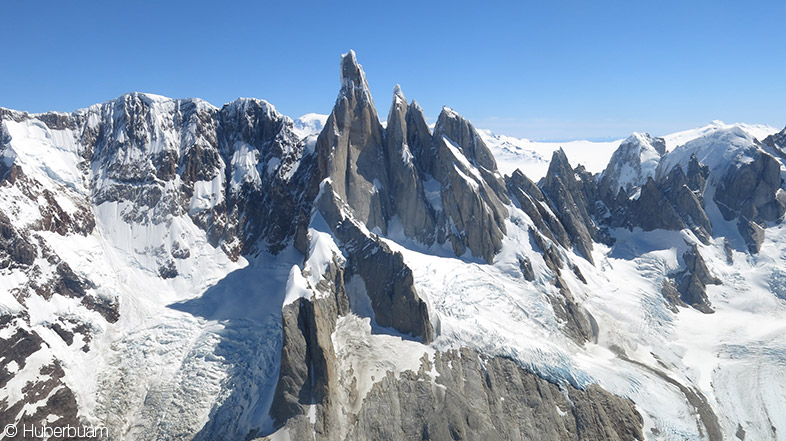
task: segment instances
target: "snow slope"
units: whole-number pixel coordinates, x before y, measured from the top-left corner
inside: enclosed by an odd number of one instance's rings
[[[682,388],[702,398],[715,410],[722,433],[733,434],[742,426],[750,439],[782,439],[770,427],[784,427],[785,404],[781,398],[786,387],[786,303],[768,288],[782,279],[786,231],[781,227],[768,233],[768,246],[757,258],[735,251],[734,264],[726,264],[722,238],[701,249],[718,277],[727,282],[708,291],[717,313],[706,315],[692,309],[682,309],[678,315],[670,312],[659,290],[663,279],[680,266],[679,257],[696,238],[689,232],[616,230],[614,247],[599,246],[594,253],[597,269],[575,255],[570,257],[588,280],[586,286],[567,271],[563,274],[571,289],[598,322],[598,342],[579,347],[559,330],[559,322],[544,296],[556,289],[549,282],[545,263],[538,253],[522,247],[531,221],[515,207],[508,207],[513,212],[505,247],[492,266],[450,257],[442,257],[412,244],[387,243],[402,254],[415,273],[416,289],[439,319],[441,334],[431,347],[441,350],[469,346],[484,353],[511,358],[546,378],[582,386],[596,382],[611,392],[632,399],[645,419],[645,434],[652,440],[704,440],[708,437],[696,409]],[[524,280],[519,270],[517,257],[523,254],[530,258],[538,275],[534,283]]]

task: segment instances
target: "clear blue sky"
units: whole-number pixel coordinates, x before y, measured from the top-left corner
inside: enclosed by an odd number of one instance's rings
[[[622,137],[635,130],[661,134],[702,125],[714,119],[786,126],[786,1],[644,1],[630,0],[621,2],[560,1],[512,2],[283,2],[65,1],[3,2],[0,18],[3,39],[0,54],[0,106],[35,112],[50,110],[69,111],[136,90],[176,97],[201,97],[219,106],[240,96],[264,98],[293,118],[308,112],[329,113],[339,87],[339,55],[353,48],[365,70],[381,117],[386,118],[394,84],[400,83],[408,99],[417,98],[430,118],[436,117],[442,105],[450,105],[480,127],[511,135],[539,139]]]

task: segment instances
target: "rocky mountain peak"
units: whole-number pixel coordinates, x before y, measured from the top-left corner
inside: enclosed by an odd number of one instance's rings
[[[562,147],[561,147],[553,152],[552,156],[545,179],[547,181],[552,180],[558,177],[570,177],[572,180],[573,171],[566,154]]]
[[[456,144],[461,147],[461,152],[474,164],[490,171],[497,171],[497,165],[492,153],[481,138],[471,123],[449,107],[444,106],[437,120],[434,131],[434,137],[438,139],[443,136],[447,137]]]
[[[593,189],[587,187],[595,183],[576,178],[582,167],[572,168],[563,149],[560,148],[553,153],[551,162],[546,176],[541,182],[542,190],[548,197],[554,211],[570,237],[574,247],[578,253],[592,263],[593,261],[591,253],[593,240],[597,239],[598,229],[590,215],[591,210],[589,193],[593,193]]]
[[[233,101],[224,105],[223,108],[232,110],[239,113],[241,112],[248,113],[252,112],[264,114],[265,117],[273,119],[281,119],[282,115],[277,111],[274,105],[263,99],[240,97]]]
[[[601,176],[600,192],[604,193],[609,192],[615,195],[621,187],[629,196],[645,183],[649,177],[654,177],[661,158],[666,153],[666,143],[664,139],[651,136],[647,133],[634,133],[622,142],[617,150],[613,153],[610,161]]]
[[[394,87],[393,94],[394,94],[394,98],[398,98],[405,102],[406,102],[406,99],[404,95],[400,85],[396,84]]]
[[[635,143],[640,145],[644,148],[652,148],[661,156],[666,153],[666,144],[665,139],[653,136],[645,132],[644,133],[634,132],[631,136],[624,141],[623,144],[628,143]]]
[[[777,133],[771,135],[765,138],[762,142],[762,144],[770,149],[775,155],[779,157],[783,160],[786,160],[786,127],[783,130]]]
[[[414,98],[407,108],[406,118],[407,128],[407,143],[420,168],[427,173],[432,174],[434,160],[432,136],[431,131],[426,120],[423,110]]]
[[[405,118],[408,107],[407,101],[405,96],[399,84],[395,84],[393,92],[393,97],[391,107],[388,118],[389,123],[391,117],[394,112],[401,113]]]
[[[374,106],[373,101],[364,71],[358,62],[355,51],[351,50],[347,53],[342,55],[340,64],[341,68],[341,80],[342,88],[339,97],[349,94],[355,94],[358,99],[364,100],[371,105],[372,109]]]

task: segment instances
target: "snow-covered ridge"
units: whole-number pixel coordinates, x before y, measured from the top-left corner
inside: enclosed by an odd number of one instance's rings
[[[545,176],[551,156],[557,149],[562,148],[574,166],[580,164],[585,166],[588,171],[595,173],[603,171],[608,164],[613,153],[624,140],[604,141],[592,141],[580,140],[561,142],[535,141],[496,134],[488,130],[479,129],[478,132],[494,154],[501,172],[509,175],[518,167],[526,175],[535,181]],[[666,142],[666,151],[670,151],[692,140],[718,131],[737,127],[760,141],[770,135],[776,133],[780,130],[769,125],[739,123],[729,124],[714,120],[711,124],[699,128],[687,130],[661,136]]]
[[[778,132],[780,129],[770,126],[762,124],[755,124],[737,123],[729,124],[716,120],[704,126],[694,129],[677,132],[662,136],[665,139],[668,151],[674,150],[675,148],[688,142],[689,141],[703,136],[719,130],[725,130],[737,127],[749,134],[760,141],[764,140],[766,137]]]
[[[691,155],[695,154],[700,163],[706,165],[713,171],[730,165],[738,161],[745,161],[744,156],[756,148],[756,142],[757,138],[741,126],[719,126],[711,131],[702,131],[702,135],[677,147],[665,157],[658,169],[658,176],[665,176],[674,166],[687,164]]]

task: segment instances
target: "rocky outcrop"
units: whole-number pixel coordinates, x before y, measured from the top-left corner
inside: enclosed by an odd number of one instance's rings
[[[753,160],[739,163],[735,166],[730,166],[721,180],[714,198],[725,220],[737,219],[738,229],[745,240],[751,253],[757,253],[760,249],[763,238],[762,226],[769,222],[780,222],[786,212],[786,193],[782,188],[781,165],[774,157],[763,151],[755,151]]]
[[[431,342],[435,337],[427,306],[419,296],[415,288],[411,269],[404,263],[402,255],[393,251],[377,237],[366,233],[350,218],[343,215],[342,202],[332,190],[330,183],[325,182],[321,196],[316,205],[338,239],[346,257],[345,282],[356,276],[362,280],[373,310],[375,322],[382,326],[393,328],[402,333],[411,335],[426,343]]]
[[[506,184],[510,194],[518,204],[518,205],[530,218],[541,233],[550,239],[566,248],[570,248],[570,237],[562,224],[549,209],[546,198],[538,187],[519,170],[515,170],[510,177],[506,177]]]
[[[687,165],[689,176],[685,173],[681,165],[676,165],[665,175],[658,177],[653,169],[640,186],[632,185],[627,188],[621,188],[615,197],[612,193],[600,190],[598,195],[601,203],[606,210],[606,216],[601,218],[612,227],[640,228],[647,232],[658,229],[675,230],[690,229],[703,243],[708,244],[713,232],[713,227],[705,211],[703,194],[709,172],[707,167],[699,163],[694,154]],[[600,188],[609,187],[603,176]]]
[[[487,357],[468,349],[435,354],[434,360],[424,360],[418,371],[407,371],[398,376],[389,373],[375,384],[365,398],[359,414],[351,416],[352,423],[347,426],[348,434],[341,439],[351,440],[386,439],[473,440],[518,440],[537,439],[560,440],[643,440],[642,419],[631,401],[612,395],[596,386],[578,389],[570,385],[554,384],[522,369],[509,359],[498,357]],[[288,427],[293,438],[310,435],[309,421],[304,417]],[[316,440],[336,439],[316,428]]]
[[[9,166],[0,159],[0,190],[9,191],[13,187],[37,207],[37,219],[29,219],[33,224],[29,226],[31,230],[40,231],[50,231],[63,236],[73,233],[86,236],[92,232],[96,223],[94,214],[88,204],[87,200],[68,197],[59,198],[55,191],[44,187],[41,183],[26,175],[20,166],[14,163]],[[67,211],[60,205],[66,203],[74,206],[71,211]]]
[[[390,198],[390,204],[392,215],[398,216],[405,235],[426,244],[433,244],[437,239],[435,211],[426,198],[423,181],[416,165],[416,159],[407,140],[409,133],[415,139],[419,138],[418,133],[424,129],[420,122],[408,117],[409,106],[398,84],[395,89],[385,132],[385,140],[386,162],[389,168]],[[411,123],[415,125],[411,130],[407,125]],[[428,135],[428,128],[425,127],[425,135]]]
[[[599,231],[590,214],[591,210],[590,203],[586,196],[586,192],[594,190],[585,188],[585,181],[577,179],[564,151],[560,149],[554,152],[547,174],[541,184],[542,191],[548,196],[554,213],[558,217],[571,239],[571,243],[582,257],[593,263],[592,255],[593,241],[599,237]]]
[[[330,397],[338,387],[335,370],[335,356],[331,339],[338,316],[346,314],[349,310],[349,302],[343,289],[333,291],[329,297],[313,300],[299,299],[283,308],[282,313],[283,338],[279,378],[274,395],[270,413],[277,426],[282,426],[290,419],[307,413],[305,408],[310,405],[318,405],[322,412],[330,411]],[[326,424],[337,419],[334,414],[332,418],[319,418]],[[330,427],[319,428],[320,433],[330,433]]]
[[[402,255],[392,250],[377,238],[365,236],[350,220],[344,220],[337,226],[337,234],[341,239],[348,256],[347,267],[347,277],[357,276],[362,279],[374,312],[374,319],[379,325],[393,328],[404,334],[409,334],[418,338],[424,343],[430,343],[435,337],[433,327],[429,319],[429,311],[424,301],[419,297],[415,288],[412,270],[404,263]]]
[[[336,194],[352,211],[354,217],[366,227],[387,234],[391,222],[396,218],[405,235],[427,245],[449,242],[457,255],[470,254],[490,262],[500,249],[505,230],[504,219],[508,216],[505,204],[509,203],[504,183],[488,148],[469,122],[448,108],[444,108],[431,135],[421,109],[414,102],[408,106],[400,87],[395,88],[386,130],[379,122],[362,68],[357,62],[354,51],[341,57],[342,86],[334,108],[316,142],[319,181],[329,179]]]
[[[680,217],[685,226],[690,228],[704,243],[708,243],[713,231],[711,223],[704,209],[704,203],[702,195],[704,186],[704,175],[694,155],[689,164],[689,172],[694,174],[690,177],[686,176],[681,167],[674,167],[670,173],[663,179],[659,185],[663,190],[664,195],[668,199],[675,211]]]
[[[487,439],[624,440],[643,439],[640,426],[642,421],[631,402],[611,395],[594,386],[582,391],[566,385],[564,391],[559,387],[521,369],[511,361],[503,358],[487,358],[465,348],[460,351],[437,354],[433,366],[439,376],[436,381],[437,388],[427,386],[426,366],[417,373],[407,373],[397,380],[389,376],[372,389],[358,418],[357,428],[348,439],[394,439],[398,436],[411,437],[420,436],[427,439]],[[379,419],[380,412],[388,417]]]
[[[646,184],[642,187],[638,198],[631,202],[631,216],[630,221],[632,225],[641,227],[645,231],[651,231],[656,229],[679,230],[685,226],[679,215],[656,184],[652,178],[648,178]]]
[[[602,195],[609,193],[615,196],[621,188],[629,195],[633,194],[637,188],[645,184],[648,178],[654,177],[660,159],[665,154],[666,144],[663,138],[653,137],[646,133],[635,133],[622,142],[618,148],[613,154],[606,168],[600,176],[599,189]]]
[[[22,432],[24,427],[64,427],[68,425],[79,427],[83,422],[79,416],[78,404],[72,390],[62,381],[65,375],[60,362],[47,353],[46,344],[36,332],[25,330],[24,317],[4,315],[0,317],[0,328],[14,331],[0,337],[0,351],[3,355],[0,359],[0,388],[5,388],[15,375],[27,368],[28,380],[22,389],[23,397],[15,402],[9,402],[9,397],[0,398],[0,425],[5,428],[9,425],[17,428],[18,436],[9,438],[24,440],[41,439]],[[28,359],[35,354],[45,361],[31,373]],[[95,440],[99,437],[71,438],[77,440]]]
[[[769,136],[762,140],[762,144],[767,148],[771,149],[772,153],[776,156],[781,158],[782,160],[786,161],[786,128],[779,132]]]
[[[18,232],[4,213],[0,210],[0,269],[18,267],[16,266],[28,267],[33,264],[37,254],[36,247],[24,236]]]
[[[548,299],[556,316],[562,323],[562,331],[575,342],[580,345],[595,339],[596,331],[591,324],[595,321],[588,312],[576,302],[575,298],[562,277],[562,270],[565,266],[556,246],[548,241],[530,226],[529,232],[532,240],[542,254],[545,265],[552,271],[551,283],[558,289],[558,295],[549,295]],[[577,278],[583,279],[583,275],[579,277],[580,271],[576,274]],[[577,267],[573,266],[572,271],[578,271]]]
[[[342,55],[341,64],[341,89],[334,108],[316,142],[320,176],[331,179],[334,190],[353,210],[357,219],[370,228],[378,227],[384,232],[387,228],[387,220],[390,216],[388,171],[386,166],[383,129],[379,121],[363,70],[358,63],[354,51]]]
[[[706,186],[706,182],[710,172],[709,167],[700,163],[695,153],[691,155],[688,163],[687,172],[687,184],[691,191],[703,195]]]
[[[651,178],[641,187],[638,198],[622,203],[628,207],[625,219],[630,227],[639,227],[646,231],[651,231],[657,229],[674,230],[691,229],[703,243],[708,243],[713,231],[712,226],[704,210],[703,200],[688,187],[687,179],[680,166],[673,168],[671,173],[658,183]]]
[[[720,285],[722,281],[711,274],[697,246],[693,244],[690,249],[685,252],[682,257],[685,264],[685,268],[664,281],[662,292],[664,296],[671,305],[678,306],[690,306],[704,313],[714,313],[706,292],[706,285]]]

